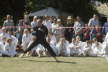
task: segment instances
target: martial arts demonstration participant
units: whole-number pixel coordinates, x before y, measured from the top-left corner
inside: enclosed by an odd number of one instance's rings
[[[47,34],[48,36],[48,31],[47,27],[46,27],[42,24],[43,20],[42,19],[38,19],[37,23],[38,23],[36,27],[33,28],[35,32],[33,34],[37,37],[35,41],[24,51],[25,52],[18,57],[23,57],[27,52],[31,50],[36,46],[39,44],[43,45],[48,51],[52,57],[57,61],[55,62],[59,62],[60,61],[56,58],[56,54],[55,53],[50,46],[46,40]]]

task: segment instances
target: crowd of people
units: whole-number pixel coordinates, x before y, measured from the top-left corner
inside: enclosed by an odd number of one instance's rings
[[[48,31],[48,34],[46,38],[47,41],[57,56],[102,56],[107,55],[108,49],[107,50],[108,36],[108,17],[107,20],[103,25],[96,14],[94,14],[92,18],[86,24],[78,15],[74,20],[72,16],[68,16],[66,20],[62,21],[64,20],[61,18],[56,17],[52,16],[44,16],[42,17],[34,16],[32,21],[31,22],[28,15],[24,15],[24,19],[19,20],[18,24],[16,26],[13,20],[11,15],[7,15],[6,18],[6,19],[0,29],[0,56],[5,56],[14,57],[18,55],[20,53],[24,51],[29,47],[32,42],[36,40],[36,37],[33,35],[35,31],[35,27],[37,27],[40,19],[42,19],[42,24],[47,27]],[[26,56],[50,56],[47,49],[41,44],[39,44],[30,51],[26,53]],[[42,35],[40,33],[40,39]],[[40,30],[41,32],[41,29]],[[38,37],[39,39],[39,36]]]

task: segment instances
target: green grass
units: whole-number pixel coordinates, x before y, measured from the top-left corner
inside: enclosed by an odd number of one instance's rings
[[[15,57],[17,58],[2,58],[1,56],[0,61],[0,72],[108,72],[108,63],[104,58],[92,57],[58,57],[59,60],[62,60],[62,62],[58,63],[56,63],[54,59],[51,57],[47,57],[39,58],[35,57],[19,58]]]

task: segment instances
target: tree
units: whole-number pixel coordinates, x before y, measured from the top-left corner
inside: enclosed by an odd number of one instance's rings
[[[26,6],[28,10],[29,8],[30,13],[32,10],[32,12],[34,11],[41,10],[39,9],[50,7],[48,6],[53,7],[59,9],[59,10],[64,11],[71,13],[75,16],[77,16],[77,15],[82,17],[86,20],[87,20],[95,13],[97,13],[96,9],[90,4],[90,0],[26,0],[30,2],[27,2],[27,6]]]
[[[12,15],[14,18],[15,22],[20,18],[23,16],[25,8],[24,5],[25,7],[25,0],[0,0],[0,22],[3,23],[4,17],[8,14]]]

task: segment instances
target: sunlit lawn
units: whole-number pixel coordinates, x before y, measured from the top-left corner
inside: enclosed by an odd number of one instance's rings
[[[104,58],[92,57],[58,57],[59,61],[60,60],[62,61],[59,63],[55,62],[55,60],[51,57],[45,57],[41,58],[35,57],[19,58],[15,57],[16,58],[9,58],[5,57],[5,58],[0,57],[0,72],[108,72],[108,63]]]

